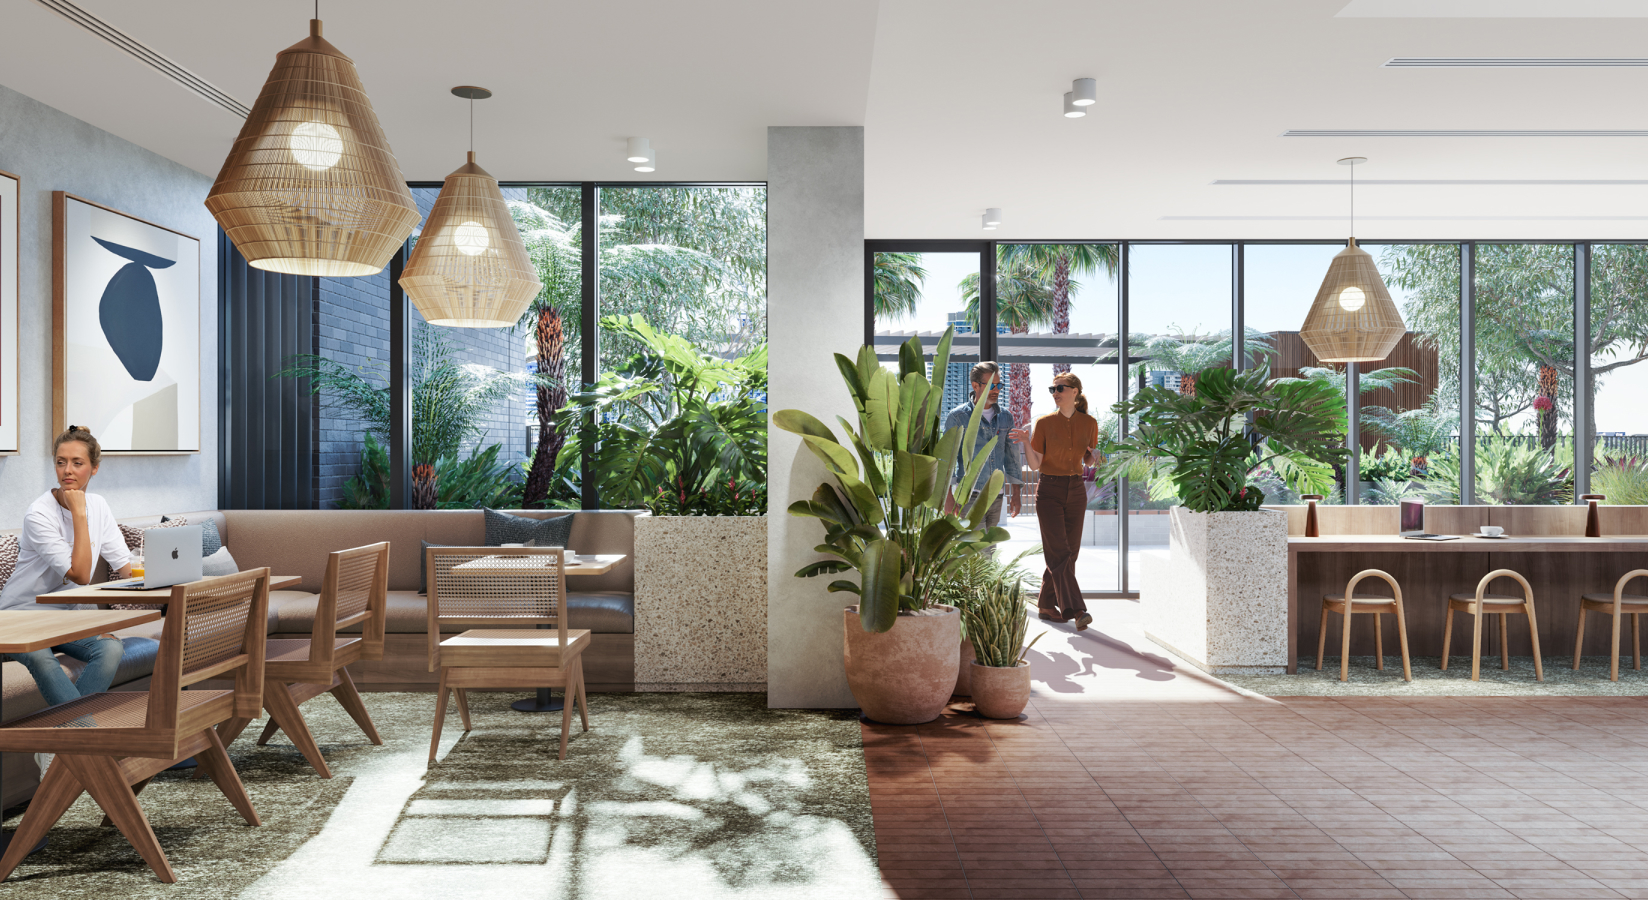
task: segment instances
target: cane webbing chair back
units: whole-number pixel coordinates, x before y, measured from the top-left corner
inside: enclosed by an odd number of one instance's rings
[[[150,719],[169,714],[175,716],[181,690],[193,684],[234,674],[235,714],[256,717],[261,709],[267,623],[269,569],[263,568],[173,586],[151,683]]]
[[[385,637],[389,543],[381,542],[330,553],[312,631],[311,661],[328,668],[332,660],[338,632],[358,624],[362,625],[362,659],[381,660]]]
[[[439,644],[442,624],[496,626],[555,626],[563,647],[567,639],[565,573],[561,547],[432,547],[427,549],[429,671],[436,671],[439,664]]]

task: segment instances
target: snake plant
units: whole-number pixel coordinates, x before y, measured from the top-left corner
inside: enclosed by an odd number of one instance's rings
[[[774,424],[801,437],[808,449],[822,461],[834,480],[820,485],[811,498],[790,504],[791,515],[821,519],[826,539],[814,549],[831,557],[800,569],[797,578],[857,571],[860,580],[835,579],[827,590],[859,594],[860,622],[866,631],[885,632],[893,627],[900,612],[930,607],[945,575],[957,564],[1008,538],[1005,528],[985,528],[984,515],[999,496],[1005,476],[998,470],[989,476],[976,498],[956,515],[943,512],[949,477],[960,459],[963,475],[953,491],[956,498],[969,498],[996,441],[992,439],[973,454],[983,405],[976,405],[967,426],[941,432],[944,386],[954,329],[950,327],[939,341],[929,377],[919,337],[900,346],[897,373],[881,365],[872,346],[862,347],[856,360],[837,353],[835,359],[857,410],[857,425],[838,416],[845,444],[828,425],[799,409],[775,412]]]

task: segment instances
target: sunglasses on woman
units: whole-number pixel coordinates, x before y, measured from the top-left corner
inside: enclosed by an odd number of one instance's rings
[[[1053,394],[1058,394],[1068,389],[1073,390],[1075,388],[1065,385],[1053,385],[1048,388],[1049,392]]]

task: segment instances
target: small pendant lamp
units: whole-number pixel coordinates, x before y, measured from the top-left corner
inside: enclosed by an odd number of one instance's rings
[[[406,265],[399,283],[428,324],[458,327],[509,327],[515,325],[542,287],[496,179],[476,164],[473,148],[473,101],[493,96],[488,89],[462,85],[451,92],[471,101],[471,147],[466,164],[447,176]]]
[[[1335,256],[1300,331],[1301,338],[1318,360],[1328,363],[1374,362],[1386,359],[1407,329],[1370,255],[1357,246],[1355,238],[1351,236],[1346,248]],[[1352,157],[1339,160],[1340,165],[1354,166],[1367,161],[1363,157]],[[1354,171],[1352,167],[1351,186],[1351,224],[1354,233]]]
[[[421,217],[351,60],[322,37],[322,22],[313,18],[310,37],[278,53],[276,62],[204,203],[251,267],[289,274],[320,276],[362,276],[382,271]]]

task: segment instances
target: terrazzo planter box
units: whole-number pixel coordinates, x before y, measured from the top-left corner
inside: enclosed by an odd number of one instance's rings
[[[637,690],[766,690],[767,673],[767,582],[768,530],[766,517],[673,517],[642,515],[635,520],[635,678]]]
[[[1141,603],[1147,637],[1180,657],[1211,674],[1280,674],[1286,671],[1288,614],[1287,587],[1287,515],[1273,510],[1203,513],[1172,509],[1168,550],[1142,553]]]

